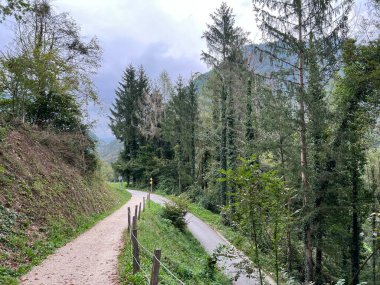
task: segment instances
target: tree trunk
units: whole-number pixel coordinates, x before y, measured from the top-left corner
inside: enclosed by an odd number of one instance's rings
[[[221,106],[221,122],[222,126],[221,137],[221,144],[220,153],[221,169],[223,170],[227,170],[227,119],[226,121],[227,95],[225,89],[224,82],[222,82]],[[226,206],[227,202],[227,182],[222,180],[221,185],[221,204]],[[222,174],[222,178],[225,178],[225,174]]]
[[[258,248],[257,233],[257,229],[255,221],[254,215],[251,210],[250,216],[251,220],[251,232],[253,240],[255,245],[255,253],[256,263],[259,273],[259,277],[260,285],[263,285],[263,281],[261,269],[260,258]]]
[[[371,177],[370,181],[372,182],[372,193],[373,197],[372,222],[372,249],[373,253],[372,262],[372,277],[373,285],[376,285],[376,267],[377,247],[377,236],[376,219],[376,215],[373,213],[377,213],[377,202],[376,195],[377,185],[375,179],[375,171],[374,167],[371,167]]]
[[[289,273],[292,271],[292,251],[291,230],[291,223],[288,223],[286,236],[287,242],[286,241],[287,247],[287,269]],[[285,163],[283,143],[284,139],[283,136],[280,135],[279,141],[280,153],[281,164],[282,172],[282,176],[284,184],[284,186],[286,182],[285,173]],[[291,198],[289,198],[287,203],[287,207],[289,218],[291,215]]]
[[[308,184],[307,167],[308,166],[307,159],[307,150],[306,133],[305,110],[305,96],[304,73],[304,56],[303,45],[302,22],[302,7],[299,7],[298,20],[298,41],[299,45],[298,58],[298,66],[299,88],[299,96],[298,100],[299,108],[299,122],[300,134],[301,156],[300,162],[301,166],[301,174],[303,193],[303,203],[304,209],[308,209],[309,182]],[[312,252],[313,248],[312,243],[312,232],[311,225],[310,221],[306,221],[304,229],[305,238],[304,239],[305,265],[305,283],[312,282],[314,278],[313,277],[313,259]]]
[[[359,213],[358,205],[359,183],[359,174],[356,166],[353,166],[352,177],[352,233],[351,256],[351,272],[353,280],[352,284],[359,284],[359,274],[358,274],[360,267],[360,236]]]

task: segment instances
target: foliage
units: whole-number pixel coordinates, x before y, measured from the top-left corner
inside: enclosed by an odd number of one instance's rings
[[[16,21],[16,25],[13,46],[3,53],[0,59],[1,72],[0,73],[1,109],[4,113],[4,118],[11,122],[16,122],[36,124],[42,127],[53,127],[59,130],[68,130],[79,129],[84,116],[83,107],[87,107],[88,99],[96,100],[96,94],[90,76],[94,74],[99,66],[101,51],[95,37],[87,43],[82,39],[79,28],[67,13],[55,13],[48,0],[36,0],[31,3],[30,7],[21,18]],[[7,1],[16,3],[20,1]]]
[[[182,231],[184,231],[186,227],[187,223],[185,217],[185,216],[187,212],[187,206],[188,202],[184,199],[178,197],[174,199],[172,203],[166,203],[164,207],[163,206],[162,214],[161,214],[163,218],[171,221],[171,222],[174,226]]]
[[[161,248],[161,260],[170,271],[185,284],[231,284],[229,280],[210,264],[208,256],[202,247],[188,231],[181,231],[176,228],[167,220],[161,217],[161,207],[154,203],[151,203],[151,207],[142,213],[141,219],[138,225],[138,238],[140,243],[147,249],[151,251],[156,248]],[[146,282],[146,278],[142,272],[132,276],[132,255],[130,243],[130,238],[127,233],[125,236],[125,246],[119,258],[119,272],[121,284],[141,284]],[[152,263],[152,257],[144,251],[140,249],[140,259],[142,267],[145,272],[150,272]],[[159,282],[163,284],[179,284],[161,265],[159,278]]]
[[[114,204],[103,210],[96,213],[77,213],[72,222],[59,217],[53,217],[48,221],[43,230],[43,234],[34,233],[33,241],[27,229],[31,222],[27,216],[13,211],[2,206],[0,208],[0,221],[2,221],[0,240],[3,246],[0,252],[0,284],[18,284],[17,278],[29,271],[31,267],[40,263],[57,248],[62,246],[82,233],[110,214],[124,204],[131,196],[128,192],[120,190],[117,184],[110,184],[108,187],[109,195],[114,197]],[[3,258],[12,258],[12,264],[10,264]],[[6,249],[11,249],[13,254],[7,254]]]
[[[124,73],[120,86],[116,92],[116,101],[111,111],[111,128],[116,137],[123,143],[124,147],[117,160],[113,165],[115,172],[123,176],[125,181],[136,183],[142,186],[146,186],[152,176],[160,188],[164,187],[170,193],[181,193],[194,181],[195,173],[195,133],[197,125],[197,96],[193,80],[186,86],[180,77],[174,90],[170,81],[164,73],[159,83],[151,89],[151,83],[145,74],[143,67],[140,67],[137,75],[134,66],[129,66]],[[164,102],[164,97],[170,96],[169,101]]]
[[[280,244],[288,218],[284,213],[286,213],[285,203],[290,195],[286,193],[283,181],[274,171],[263,171],[256,157],[252,156],[249,160],[241,159],[241,165],[234,170],[230,169],[225,172],[228,184],[235,188],[234,199],[235,203],[228,207],[234,208],[232,220],[240,225],[240,229],[247,235],[255,249],[256,255],[255,262],[259,268],[260,280],[263,283],[260,270],[261,266],[259,256],[259,247],[268,247],[275,253],[276,273],[277,284],[278,283],[280,270],[279,261]],[[262,238],[266,236],[262,233],[267,233],[268,237]],[[260,235],[262,240],[260,243],[259,239]]]
[[[208,66],[212,67],[216,77],[214,78],[215,82],[210,87],[214,94],[213,126],[214,128],[213,132],[219,137],[218,144],[214,152],[214,158],[219,164],[219,168],[225,170],[229,167],[235,167],[238,154],[238,150],[236,125],[236,105],[235,98],[237,95],[237,87],[233,83],[235,78],[243,77],[242,72],[245,68],[243,62],[243,55],[242,51],[243,47],[247,42],[247,34],[239,27],[235,26],[235,16],[232,9],[223,2],[219,8],[211,15],[212,23],[207,25],[207,29],[202,36],[206,41],[208,52],[202,51],[201,58]],[[220,184],[220,202],[223,206],[228,204],[228,193],[233,191],[233,189],[227,189],[226,181],[222,180]]]
[[[6,0],[0,2],[0,24],[7,17],[12,15],[17,19],[21,19],[22,16],[25,11],[30,7],[28,2],[23,0]]]

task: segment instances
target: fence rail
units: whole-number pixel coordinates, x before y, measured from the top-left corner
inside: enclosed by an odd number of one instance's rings
[[[128,206],[128,230],[130,234],[131,242],[131,247],[133,266],[133,275],[141,271],[148,283],[147,284],[153,285],[157,285],[159,281],[159,274],[161,266],[178,284],[185,285],[185,283],[178,278],[161,260],[161,249],[155,249],[154,252],[149,250],[139,242],[138,237],[138,230],[137,223],[140,219],[141,213],[145,211],[145,196],[143,199],[143,203],[140,202],[139,205],[135,205],[135,214],[132,219],[132,225],[131,222],[131,215],[130,217],[131,210]],[[143,249],[143,252],[152,259],[152,264],[151,275],[149,279],[147,272],[142,268],[140,258],[140,248]],[[150,209],[150,194],[149,192],[147,199],[148,205]]]

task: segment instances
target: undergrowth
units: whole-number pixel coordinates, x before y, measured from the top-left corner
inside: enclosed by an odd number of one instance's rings
[[[54,217],[47,222],[46,226],[38,231],[30,232],[29,226],[30,222],[27,216],[16,212],[1,205],[0,208],[0,284],[5,284],[9,285],[18,284],[18,278],[29,271],[31,267],[37,265],[56,249],[64,245],[91,227],[127,202],[131,197],[130,193],[120,188],[118,184],[109,183],[107,189],[114,202],[112,206],[105,210],[95,214],[78,214],[74,217],[74,221],[69,221],[63,218]]]
[[[217,284],[221,285],[228,284],[232,284],[230,280],[219,272],[200,244],[187,230],[183,231],[178,229],[168,220],[162,217],[162,208],[155,203],[151,203],[151,208],[142,213],[141,219],[138,223],[138,241],[150,252],[157,248],[161,249],[161,261],[176,277],[186,284],[202,285],[203,284]],[[131,244],[128,232],[124,234],[125,245],[119,258],[119,269],[120,283],[126,285],[149,284],[148,279],[150,275],[152,263],[152,256],[140,247],[141,265],[143,270],[139,273],[135,275],[132,274],[133,270]],[[159,284],[165,284],[169,285],[180,284],[173,277],[169,275],[165,268],[160,267]]]
[[[222,220],[220,215],[212,212],[194,203],[188,203],[188,210],[193,214],[208,224],[213,228],[219,232],[232,244],[237,248],[246,254],[251,260],[255,260],[255,254],[253,245],[250,243],[248,238],[244,236],[241,232],[235,230],[230,227],[223,224]],[[263,270],[273,278],[274,267],[273,266],[274,262],[272,257],[261,253],[261,263]]]

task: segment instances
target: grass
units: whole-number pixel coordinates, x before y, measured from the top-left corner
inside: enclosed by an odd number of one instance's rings
[[[204,250],[197,240],[187,231],[181,231],[173,226],[170,221],[161,217],[162,208],[155,203],[151,203],[151,208],[142,213],[141,219],[138,223],[138,241],[150,252],[157,248],[161,248],[161,260],[175,276],[186,284],[195,284],[199,285],[206,284],[217,284],[222,285],[227,284],[231,284],[231,281],[217,270],[214,263]],[[124,234],[125,245],[119,257],[119,273],[121,285],[134,284],[147,284],[147,279],[150,275],[152,262],[152,258],[144,249],[140,249],[142,272],[133,275],[131,244],[128,232]],[[169,275],[163,267],[161,267],[159,280],[161,284],[179,284],[174,278]]]
[[[62,246],[93,226],[98,222],[122,206],[129,200],[131,196],[129,192],[125,191],[125,187],[120,188],[120,184],[114,183],[108,183],[108,189],[116,202],[112,208],[101,213],[90,215],[77,215],[74,222],[70,222],[63,219],[59,219],[55,218],[50,221],[46,229],[46,233],[43,237],[33,236],[36,241],[32,245],[30,242],[30,236],[24,231],[16,231],[4,237],[0,234],[0,244],[6,242],[8,247],[12,248],[17,254],[17,258],[12,260],[12,264],[0,265],[0,284],[5,284],[9,285],[18,284],[18,278],[28,272],[34,266],[40,263],[56,249]],[[16,218],[14,213],[7,213],[9,227],[11,229]],[[7,254],[0,254],[0,262],[7,260]],[[38,236],[38,233],[33,234]]]
[[[248,238],[241,234],[241,232],[234,230],[230,227],[227,226],[222,223],[220,215],[212,212],[195,203],[190,203],[187,210],[208,224],[214,229],[220,233],[232,244],[241,251],[253,261],[255,260],[254,254],[255,254],[253,246],[249,241]],[[262,267],[266,274],[274,278],[274,262],[272,257],[261,253],[260,256],[260,262]]]

